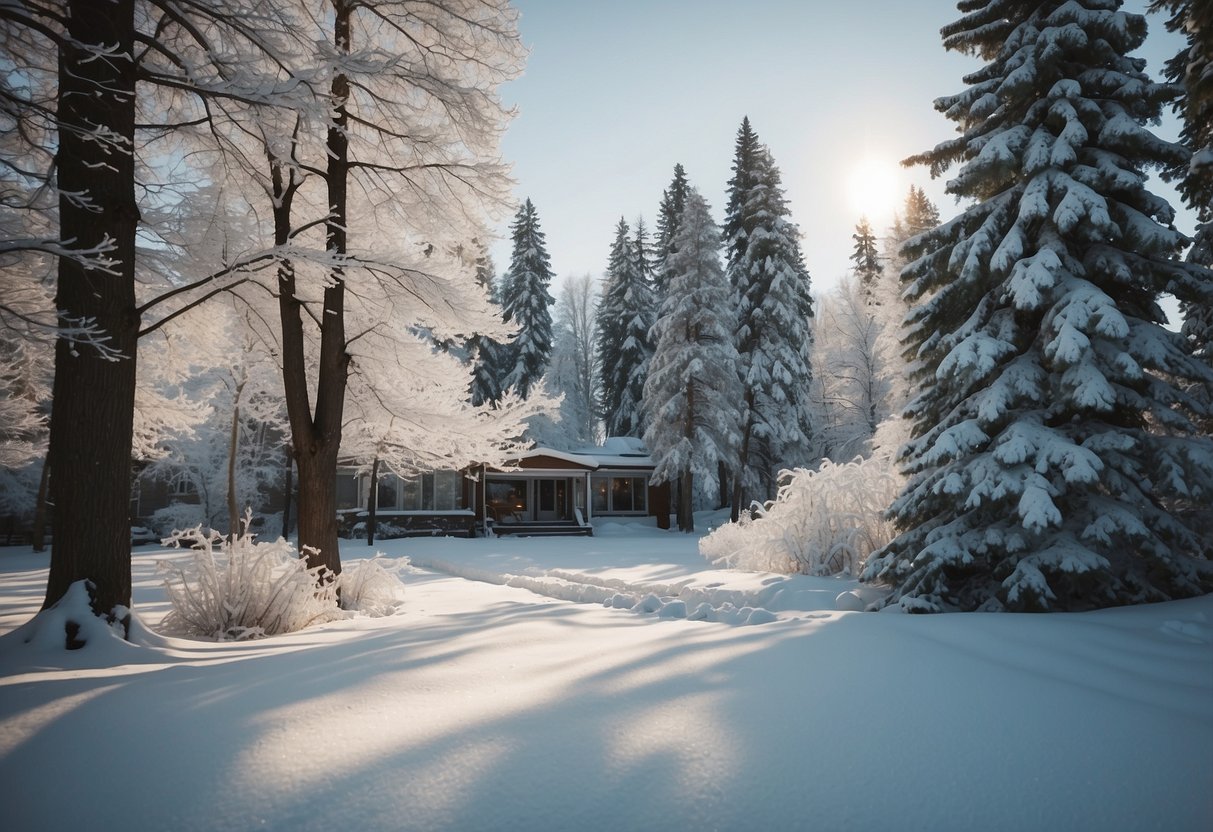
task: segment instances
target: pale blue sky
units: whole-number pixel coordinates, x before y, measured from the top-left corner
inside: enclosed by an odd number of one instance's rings
[[[572,273],[602,275],[615,224],[622,214],[630,224],[641,213],[652,227],[660,197],[679,161],[720,222],[737,127],[745,114],[780,166],[793,217],[801,227],[806,260],[816,291],[832,285],[848,270],[852,230],[862,208],[854,203],[854,170],[867,157],[881,160],[899,202],[911,183],[923,186],[947,218],[955,205],[923,168],[901,169],[895,162],[952,137],[952,125],[932,108],[933,98],[963,90],[962,75],[980,66],[979,60],[943,51],[937,30],[958,16],[954,4],[945,0],[877,0],[823,3],[812,0],[750,0],[745,4],[720,0],[516,0],[523,41],[531,51],[523,77],[503,87],[503,98],[520,110],[502,142],[505,158],[514,164],[515,196],[534,200],[559,282]],[[1164,30],[1162,16],[1149,15],[1150,37],[1143,52],[1153,77],[1180,42]],[[886,199],[883,209],[868,210],[878,232],[888,226],[894,206]],[[493,248],[499,273],[508,267],[510,245],[504,240]],[[1165,123],[1161,132],[1173,139],[1175,126]],[[1129,2],[1125,8],[1140,11],[1145,2]],[[1180,230],[1191,231],[1190,217],[1183,217]]]

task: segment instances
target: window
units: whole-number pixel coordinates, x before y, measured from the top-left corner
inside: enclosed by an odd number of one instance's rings
[[[397,505],[397,488],[398,478],[390,474],[379,477],[376,492],[376,503],[377,509],[383,509],[388,510],[395,509]]]
[[[611,496],[612,512],[633,511],[633,491],[631,478],[616,477],[611,480]]]
[[[438,471],[433,476],[433,488],[432,509],[440,511],[454,510],[459,507],[461,476],[457,471]]]
[[[489,516],[498,521],[503,521],[524,515],[527,509],[527,482],[522,480],[488,479],[486,485],[487,506],[489,510]]]
[[[601,476],[594,476],[591,483],[592,493],[592,510],[594,514],[643,513],[647,511],[647,477]]]
[[[592,477],[592,511],[597,514],[609,513],[609,478],[603,477]]]
[[[344,472],[337,475],[336,488],[337,510],[358,508],[359,481],[352,473]]]

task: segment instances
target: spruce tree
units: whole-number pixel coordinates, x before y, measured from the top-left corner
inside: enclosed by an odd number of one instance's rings
[[[939,225],[940,215],[937,207],[926,195],[922,188],[911,185],[905,203],[905,218],[904,222],[905,234],[907,238],[921,234]]]
[[[668,259],[668,292],[653,330],[657,342],[644,392],[645,408],[653,416],[644,438],[656,464],[655,480],[679,482],[678,525],[683,532],[694,531],[692,500],[695,475],[714,476],[718,461],[734,456],[740,440],[737,403],[741,396],[730,289],[719,261],[719,233],[704,199],[693,189],[689,190],[675,240],[675,249]]]
[[[642,402],[644,383],[652,350],[649,332],[656,314],[651,290],[641,271],[647,260],[630,237],[628,224],[621,218],[616,228],[616,236],[611,248],[598,313],[598,344],[602,386],[601,411],[607,436],[641,436],[644,429]]]
[[[674,243],[689,187],[683,165],[675,163],[673,180],[668,188],[663,192],[658,213],[656,240],[654,246],[653,281],[655,300],[659,304],[664,300],[668,281],[667,270],[667,259],[675,251]]]
[[[727,271],[738,312],[737,345],[743,391],[744,419],[740,452],[734,478],[733,513],[736,517],[746,500],[774,498],[778,469],[810,462],[812,433],[809,414],[810,354],[812,339],[808,324],[813,313],[808,274],[800,251],[798,227],[790,221],[779,172],[768,149],[759,143],[746,118],[739,131],[729,195],[729,209],[724,230],[729,259]]]
[[[854,264],[853,270],[867,303],[872,304],[879,303],[874,294],[882,272],[882,267],[877,253],[876,238],[866,217],[861,218],[852,237],[855,242],[854,250],[850,257]]]
[[[936,107],[961,126],[962,135],[908,161],[929,165],[934,176],[958,164],[948,190],[975,203],[960,216],[926,233],[918,257],[902,274],[914,307],[907,342],[921,392],[910,406],[915,435],[901,456],[910,480],[891,510],[901,534],[871,559],[863,577],[893,584],[889,600],[907,610],[1073,610],[1190,596],[1213,589],[1207,532],[1186,521],[1187,510],[1213,501],[1213,441],[1197,433],[1192,420],[1204,407],[1185,391],[1212,373],[1186,353],[1181,336],[1165,329],[1158,299],[1168,289],[1185,301],[1197,297],[1209,272],[1177,259],[1185,238],[1170,226],[1174,211],[1146,188],[1145,167],[1173,165],[1182,152],[1145,128],[1158,116],[1168,91],[1145,76],[1142,61],[1127,57],[1146,37],[1143,17],[1120,12],[1112,0],[1033,2],[971,0],[960,20],[943,29],[945,47],[985,58],[964,92],[937,100]]]
[[[554,300],[550,292],[550,285],[553,276],[543,234],[534,205],[528,198],[517,212],[512,228],[513,247],[510,267],[503,279],[502,292],[503,319],[507,323],[514,323],[519,329],[503,351],[504,389],[514,389],[521,398],[527,398],[532,388],[542,377],[547,365],[553,342],[551,306]]]
[[[467,341],[467,351],[472,364],[472,378],[469,388],[469,399],[472,405],[477,406],[488,404],[494,406],[500,401],[503,391],[501,385],[501,366],[503,345],[488,336],[476,335]],[[475,274],[477,283],[485,292],[492,303],[497,304],[501,302],[497,292],[495,269],[491,256],[482,242],[475,241],[478,248],[475,263]]]
[[[1176,181],[1185,202],[1196,214],[1197,226],[1188,260],[1203,266],[1213,266],[1213,7],[1188,0],[1153,0],[1151,10],[1171,12],[1166,27],[1185,36],[1185,46],[1166,65],[1166,77],[1183,91],[1173,104],[1182,120],[1181,140],[1191,152],[1190,160],[1168,172],[1168,178]],[[1213,302],[1206,300],[1183,305],[1183,332],[1194,352],[1213,366]],[[1205,389],[1205,397],[1213,400],[1213,390]]]

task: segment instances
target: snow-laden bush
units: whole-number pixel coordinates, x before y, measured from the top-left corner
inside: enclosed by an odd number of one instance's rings
[[[233,541],[200,527],[174,531],[166,541],[175,546],[188,545],[194,552],[184,565],[163,560],[157,567],[165,576],[165,585],[172,607],[161,624],[166,633],[224,640],[242,640],[286,633],[343,617],[337,603],[337,582],[321,580],[322,567],[308,568],[305,560],[297,556],[293,545],[281,538],[271,543],[257,543],[248,530],[249,517],[246,513],[244,532]]]
[[[206,524],[207,520],[205,512],[201,506],[195,503],[173,502],[168,505],[157,510],[148,519],[150,528],[162,538],[168,538],[174,534],[175,530],[192,529]]]
[[[752,520],[744,515],[741,522],[720,527],[700,541],[700,552],[713,564],[730,568],[817,575],[842,573],[857,575],[870,554],[893,538],[893,526],[883,515],[899,492],[902,483],[887,454],[840,464],[825,459],[818,470],[797,469],[780,473],[783,481],[775,500]]]
[[[400,596],[403,589],[400,579],[383,565],[389,561],[378,556],[374,558],[355,562],[343,569],[338,581],[340,589],[340,605],[344,610],[361,612],[373,616],[389,615],[395,612],[403,602]],[[408,559],[403,557],[402,562],[407,565]]]

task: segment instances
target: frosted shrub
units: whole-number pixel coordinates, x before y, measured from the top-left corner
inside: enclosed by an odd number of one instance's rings
[[[340,591],[340,605],[344,610],[357,611],[374,616],[391,615],[403,602],[400,596],[403,588],[400,579],[383,565],[389,561],[380,556],[370,559],[356,562],[344,568],[338,580]],[[403,558],[406,565],[409,559]]]
[[[742,522],[721,527],[700,541],[700,552],[713,564],[733,568],[818,575],[843,573],[857,575],[869,555],[893,538],[892,524],[883,515],[898,494],[902,484],[886,454],[839,464],[824,459],[818,470],[798,469],[781,473],[784,481],[775,500],[753,520],[743,517]]]
[[[187,529],[208,524],[206,514],[201,505],[181,502],[174,502],[155,511],[149,519],[149,525],[152,530],[162,537],[170,537],[176,530]]]
[[[336,598],[336,583],[320,581],[322,567],[308,568],[305,560],[297,557],[293,546],[282,538],[272,543],[257,543],[248,531],[249,518],[246,514],[244,533],[232,541],[212,531],[204,532],[199,526],[172,533],[166,541],[177,547],[186,544],[195,551],[185,565],[163,561],[157,567],[165,576],[165,586],[173,607],[163,620],[162,629],[167,633],[223,640],[242,640],[286,633],[342,617]]]

